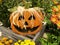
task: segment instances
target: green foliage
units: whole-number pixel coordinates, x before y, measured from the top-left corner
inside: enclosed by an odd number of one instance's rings
[[[42,45],[59,45],[60,41],[60,36],[57,36],[53,34],[49,33],[47,33],[48,37],[49,38],[41,38],[40,37],[39,42],[41,42]]]
[[[4,25],[8,26],[9,25],[5,25],[8,24],[9,13],[6,6],[4,6],[0,5],[0,21],[2,21]]]
[[[8,8],[8,9],[14,7],[14,6],[18,6],[20,4],[21,0],[3,0],[3,3],[2,4]]]
[[[0,21],[2,21],[5,27],[6,26],[10,26],[9,20],[10,12],[9,13],[8,9],[13,7],[19,5],[19,2],[20,4],[21,0],[3,0],[0,5]]]

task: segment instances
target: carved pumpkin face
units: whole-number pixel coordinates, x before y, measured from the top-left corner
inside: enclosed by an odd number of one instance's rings
[[[23,13],[19,12],[15,12],[14,14],[14,11],[10,17],[11,27],[13,31],[19,34],[25,35],[30,34],[34,34],[38,32],[38,31],[42,29],[42,22],[41,17],[37,11],[35,9],[31,8],[30,9],[26,9],[21,12]],[[12,17],[12,15],[13,15],[13,16]]]

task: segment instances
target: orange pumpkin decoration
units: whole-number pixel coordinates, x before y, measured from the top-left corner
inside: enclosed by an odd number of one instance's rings
[[[18,7],[17,11],[13,12],[10,17],[10,21],[12,30],[17,33],[23,35],[31,34],[35,34],[42,29],[42,20],[40,20],[44,18],[43,17],[39,15],[39,13],[33,8],[26,9],[23,7]],[[41,13],[41,12],[40,11],[40,13]]]
[[[60,27],[60,12],[51,16],[51,21],[58,26],[59,29]]]

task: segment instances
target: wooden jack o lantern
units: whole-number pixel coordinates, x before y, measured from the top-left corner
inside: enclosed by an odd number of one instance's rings
[[[17,11],[13,12],[10,17],[10,21],[12,30],[17,33],[23,35],[31,34],[35,34],[42,29],[42,20],[40,20],[44,18],[42,17],[41,17],[39,13],[33,8],[26,9],[23,7],[18,7]],[[41,12],[40,11],[40,13],[41,13]]]

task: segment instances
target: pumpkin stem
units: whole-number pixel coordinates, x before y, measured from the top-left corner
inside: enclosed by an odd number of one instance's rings
[[[27,9],[33,5],[30,4],[32,3],[25,0],[23,0],[23,5],[24,3],[25,8],[27,8]]]

